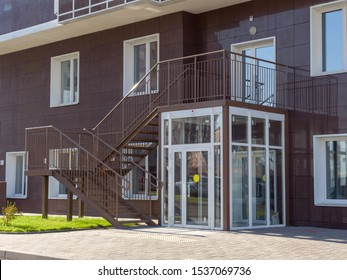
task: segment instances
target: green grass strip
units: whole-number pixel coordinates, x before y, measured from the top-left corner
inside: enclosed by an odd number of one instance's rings
[[[7,226],[3,224],[2,220],[0,220],[0,232],[25,233],[34,232],[57,231],[68,230],[85,229],[102,228],[111,227],[111,224],[103,218],[75,218],[71,221],[67,221],[66,217],[62,216],[49,216],[48,219],[44,219],[40,216],[28,216],[24,215],[22,216],[18,216]]]

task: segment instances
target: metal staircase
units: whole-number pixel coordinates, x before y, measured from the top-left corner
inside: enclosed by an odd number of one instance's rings
[[[66,134],[51,126],[26,129],[27,176],[53,176],[78,197],[85,201],[116,227],[122,227],[122,218],[131,219],[153,225],[152,200],[160,198],[160,189],[163,184],[156,176],[145,169],[142,163],[159,144],[160,119],[159,110],[170,111],[172,106],[198,103],[209,102],[208,107],[239,102],[294,110],[302,108],[308,112],[311,108],[322,108],[322,113],[330,113],[323,110],[332,108],[331,104],[317,106],[317,101],[331,100],[331,78],[323,80],[309,77],[309,73],[298,75],[296,69],[273,63],[272,67],[268,68],[246,63],[243,55],[222,51],[218,51],[158,62],[102,120],[90,131],[86,128],[83,133]],[[251,80],[245,83],[245,67],[249,68],[251,73],[257,73],[257,83],[261,76],[263,84],[261,92],[253,90]]]
[[[128,178],[116,172],[116,165],[112,167],[108,165],[96,156],[103,154],[100,143],[97,148],[90,134],[72,134],[69,136],[51,125],[46,127],[26,128],[27,176],[52,176],[62,183],[71,192],[95,210],[115,227],[121,228],[124,223],[145,223],[149,225],[157,225],[152,219],[152,196],[144,193],[134,195],[131,190],[131,183]],[[149,185],[151,189],[157,190],[159,182],[152,177],[145,173],[140,175],[144,183]],[[143,172],[140,166],[137,167]]]

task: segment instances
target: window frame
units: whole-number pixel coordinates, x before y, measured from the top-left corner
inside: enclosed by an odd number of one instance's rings
[[[347,49],[347,5],[346,1],[338,1],[312,6],[310,8],[310,48],[311,52],[310,59],[311,76],[317,76],[333,74],[347,72],[347,57],[346,53]],[[323,34],[322,17],[323,13],[333,12],[342,9],[342,32],[344,35],[342,39],[342,44],[343,66],[341,70],[327,71],[323,71]]]
[[[158,175],[159,169],[158,165],[159,161],[159,146],[155,147],[146,157],[145,156],[139,164],[141,167],[141,162],[144,161],[143,164],[142,168],[146,171],[145,177],[144,188],[145,186],[144,194],[136,192],[136,190],[134,190],[134,172],[138,171],[136,166],[135,165],[134,169],[129,172],[126,176],[126,181],[130,183],[130,195],[131,199],[135,198],[138,200],[149,200],[147,199],[143,199],[142,196],[145,195],[146,197],[150,197],[150,200],[158,200],[158,188],[155,195],[149,195],[150,191],[150,186],[149,182],[151,179],[149,174],[151,174],[150,171],[150,167],[149,158],[150,154],[156,150],[156,171]],[[124,195],[123,194],[123,199],[128,200],[126,199],[130,199]]]
[[[79,52],[75,52],[71,53],[57,56],[51,58],[51,72],[50,95],[50,108],[58,107],[74,105],[79,103],[79,90],[80,84],[79,86],[80,74],[80,56]],[[76,92],[76,100],[64,103],[61,99],[61,79],[62,81],[61,72],[61,66],[63,62],[76,60],[77,58],[77,90],[72,86],[70,90],[70,98],[73,97],[73,93]],[[73,85],[73,74],[75,68],[71,67],[70,74],[70,85]]]
[[[328,135],[313,135],[313,154],[314,176],[314,202],[315,206],[322,206],[343,207],[347,207],[347,199],[328,199],[326,194],[327,184],[327,173],[326,142],[331,141],[347,141],[347,134],[332,134]]]
[[[274,106],[276,103],[276,76],[275,67],[273,73],[274,75],[271,83],[265,83],[260,80],[258,70],[264,67],[263,65],[258,65],[256,61],[252,59],[243,57],[243,52],[247,50],[252,51],[247,56],[258,58],[256,54],[256,50],[262,48],[271,46],[273,49],[273,57],[271,65],[276,66],[276,37],[272,36],[254,40],[231,44],[231,52],[240,54],[242,56],[232,56],[233,60],[242,63],[242,67],[237,66],[239,65],[231,62],[232,83],[236,83],[236,90],[233,94],[237,96],[236,100],[247,103],[264,104],[268,106]],[[261,89],[262,85],[266,89],[273,89],[273,96],[266,96],[265,100],[260,98],[262,90]],[[246,74],[247,69],[251,65],[255,65],[250,68]],[[272,69],[267,64],[266,68]],[[247,99],[252,95],[253,99]],[[248,79],[245,77],[249,75]],[[231,88],[235,88],[233,85]]]
[[[27,197],[27,176],[24,175],[25,168],[26,164],[26,160],[25,151],[19,151],[15,152],[7,152],[6,155],[6,172],[7,192],[6,197],[8,198],[21,199],[26,199]],[[22,171],[23,169],[22,180],[22,193],[20,194],[16,194],[16,188],[15,184],[16,176],[16,157],[19,156],[23,156],[23,164]]]
[[[78,169],[79,163],[79,148],[69,148],[53,149],[49,149],[49,169],[54,170],[62,168],[66,168],[69,170],[73,170]],[[60,182],[56,179],[50,175],[49,180],[49,199],[67,199],[67,193],[60,193]],[[68,193],[68,189],[62,184],[65,188]],[[76,199],[76,195],[74,195],[73,198]]]
[[[123,41],[123,70],[124,71],[123,76],[123,95],[125,96],[128,94],[135,84],[134,75],[134,65],[135,61],[134,58],[135,54],[134,50],[135,46],[141,45],[142,44],[146,44],[146,75],[150,69],[149,52],[148,45],[153,42],[157,42],[157,62],[159,62],[159,33],[141,37],[133,39]],[[158,84],[158,79],[157,82]]]
[[[60,185],[61,183],[56,179],[52,176],[49,176],[49,199],[67,199],[67,194],[61,194],[60,191]],[[67,193],[67,190],[65,186],[64,186],[66,190]]]

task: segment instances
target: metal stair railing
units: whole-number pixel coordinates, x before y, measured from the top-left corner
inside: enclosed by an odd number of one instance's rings
[[[138,212],[133,214],[140,214],[145,218],[150,220],[152,211],[151,195],[142,194],[136,205],[131,202],[132,198],[129,196],[131,187],[131,182],[116,172],[104,162],[97,158],[93,153],[88,151],[71,138],[53,126],[26,128],[26,171],[36,171],[36,173],[51,171],[58,174],[71,184],[76,186],[75,194],[83,193],[84,198],[89,200],[85,201],[98,209],[103,209],[102,216],[113,223],[111,216],[117,221],[121,218],[119,211],[121,203],[127,205]],[[105,212],[111,215],[105,217]]]
[[[326,114],[330,113],[336,105],[336,90],[334,90],[334,79],[330,77],[311,77],[309,72],[277,63],[222,50],[158,62],[110,111],[92,130],[96,134],[106,142],[118,149],[118,145],[132,134],[145,118],[160,106],[168,106],[180,104],[219,100],[228,100],[278,108]],[[245,62],[248,57],[255,63]],[[258,86],[262,85],[261,92]],[[249,80],[248,84],[244,83]]]
[[[162,186],[163,182],[135,161],[133,156],[125,155],[114,148],[109,144],[87,129],[83,129],[87,134],[79,134],[79,143],[85,148],[90,151],[100,160],[116,172],[121,175],[126,182],[131,182],[131,187],[126,195],[128,199],[132,200],[147,199],[150,192],[151,197],[159,197],[159,190]],[[142,195],[138,193],[134,193],[134,189],[139,189],[139,186],[135,186],[139,181],[145,188]],[[134,178],[138,181],[136,183]]]

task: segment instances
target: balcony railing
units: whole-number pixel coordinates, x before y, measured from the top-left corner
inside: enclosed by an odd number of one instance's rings
[[[126,5],[133,4],[137,2],[142,2],[145,0],[57,0],[57,10],[58,18],[59,22],[62,22],[78,18],[85,16],[107,11],[113,9],[122,7]],[[148,0],[145,2],[161,3],[166,2],[171,0]]]
[[[337,80],[331,76],[319,77],[310,77],[310,72],[263,60],[268,67],[259,66],[259,59],[225,51],[218,51],[163,61],[156,64],[106,116],[93,130],[107,142],[117,147],[122,140],[134,132],[147,116],[151,115],[159,106],[169,106],[181,104],[206,102],[207,101],[226,100],[254,104],[263,106],[321,114],[327,114],[332,115],[336,114],[337,92]],[[248,64],[249,59],[254,62]]]

